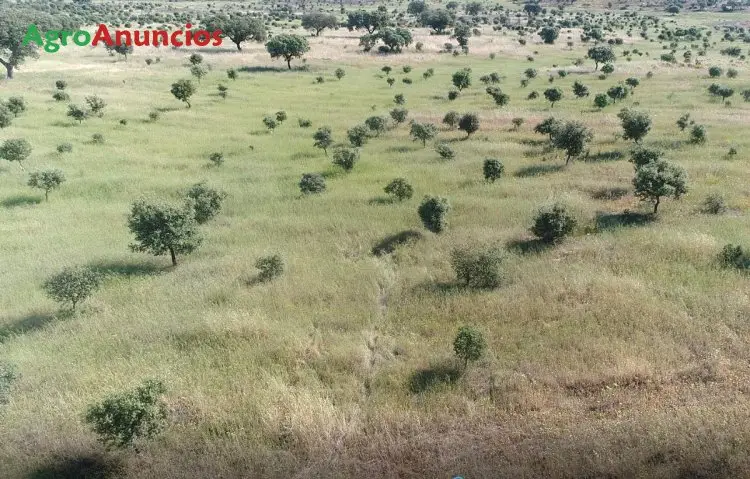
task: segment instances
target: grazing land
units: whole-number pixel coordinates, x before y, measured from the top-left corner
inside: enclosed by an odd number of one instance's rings
[[[480,3],[480,13],[471,16],[460,1],[444,35],[435,34],[404,2],[385,3],[388,20],[375,30],[405,28],[413,38],[388,53],[364,51],[359,39],[368,31],[345,28],[352,11],[378,12],[378,4],[199,2],[95,2],[94,14],[65,3],[86,31],[95,32],[99,22],[124,29],[209,25],[224,12],[251,12],[269,30],[264,40],[212,47],[136,47],[127,56],[99,47],[69,46],[25,60],[0,86],[0,102],[22,96],[26,108],[0,134],[0,309],[0,476],[5,477],[582,477],[736,478],[750,476],[750,136],[750,14],[738,1],[706,6],[685,2],[675,15],[661,1],[639,8],[628,2],[569,2],[561,11],[550,1],[531,13],[523,3]],[[93,406],[151,380],[162,383],[154,416],[162,420],[157,434],[139,433],[133,444],[108,449],[92,427]],[[190,209],[188,229],[203,240],[175,257],[135,250],[134,203],[140,200]],[[61,271],[93,271],[91,294],[76,304],[57,304],[48,282]],[[218,214],[195,225],[187,192],[198,183],[222,193]],[[266,44],[289,34],[302,35],[310,47],[301,57],[271,59]],[[315,10],[335,16],[338,25],[312,37],[299,21]],[[424,196],[445,198],[450,206],[437,223],[420,216]],[[31,173],[49,170],[64,172],[64,180],[48,188],[28,186]],[[578,152],[560,139],[575,121],[591,133]],[[473,132],[443,123],[447,112],[476,114]],[[401,201],[383,190],[395,178],[404,178],[414,193]],[[173,84],[185,78],[196,88],[187,105],[173,93]],[[32,152],[18,162],[4,143],[25,139]],[[314,133],[327,126],[332,134],[326,150],[315,146]],[[0,7],[0,23],[21,8],[42,8],[33,3]],[[591,48],[611,49],[615,57],[595,65]],[[436,126],[433,137],[413,138],[414,124]],[[470,28],[465,52],[453,35],[462,24]],[[628,161],[643,150],[660,152],[660,160]],[[487,178],[487,159],[498,159],[502,172]],[[544,134],[534,129],[551,116],[558,122]],[[87,110],[80,121],[69,115],[69,104]],[[539,36],[544,27],[558,32],[552,44]],[[364,138],[346,134],[367,119]],[[404,122],[393,121],[391,110],[408,109]],[[314,175],[306,194],[300,190],[301,177]],[[588,88],[588,96],[573,94],[576,81]],[[102,109],[87,101],[93,95],[105,101]],[[193,53],[203,73],[191,72]],[[313,192],[321,176],[326,189]]]

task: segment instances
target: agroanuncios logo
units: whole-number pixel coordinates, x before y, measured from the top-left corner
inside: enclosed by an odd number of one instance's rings
[[[43,35],[35,24],[29,25],[21,45],[25,46],[32,42],[43,48],[45,52],[53,53],[58,52],[61,46],[68,46],[69,42],[79,46],[98,46],[100,42],[110,47],[121,46],[172,46],[176,47],[187,46],[193,46],[204,47],[210,45],[219,47],[222,43],[222,30],[211,31],[205,30],[192,31],[192,24],[187,23],[184,30],[169,32],[165,30],[114,30],[114,36],[105,24],[100,24],[94,34],[84,30],[71,31],[59,30],[48,30]]]

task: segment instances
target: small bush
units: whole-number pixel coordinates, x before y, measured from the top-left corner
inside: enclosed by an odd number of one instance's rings
[[[450,210],[450,204],[446,198],[438,197],[426,196],[423,200],[418,209],[418,214],[426,229],[436,234],[444,231],[447,225],[447,214]]]
[[[223,191],[208,187],[204,181],[193,185],[187,193],[187,197],[190,201],[195,213],[195,219],[198,224],[205,223],[219,214],[223,202],[226,198],[228,194]]]
[[[215,165],[213,166],[219,166],[223,164],[224,162],[224,157],[223,153],[219,152],[214,152],[209,155],[209,161]]]
[[[70,96],[66,93],[62,91],[58,91],[53,94],[53,99],[56,101],[61,102],[65,102],[70,101]]]
[[[695,144],[704,144],[707,140],[706,128],[702,125],[695,125],[692,129],[690,133],[690,143]]]
[[[394,103],[396,103],[398,105],[404,105],[406,102],[405,98],[403,94],[398,94],[394,96]]]
[[[334,76],[339,80],[341,80],[346,74],[345,70],[344,70],[341,68],[337,68],[334,73]]]
[[[103,135],[99,133],[96,133],[92,135],[92,143],[97,144],[103,144],[105,140]]]
[[[359,158],[359,151],[355,148],[350,148],[342,147],[336,149],[333,154],[333,163],[339,166],[347,172],[352,170],[356,162]]]
[[[302,177],[299,183],[299,188],[303,194],[315,194],[324,192],[326,189],[325,179],[322,175],[315,173],[305,173]]]
[[[504,166],[500,160],[496,159],[491,159],[489,158],[484,160],[483,169],[484,178],[488,181],[493,182],[500,178],[504,172]]]
[[[255,263],[255,267],[261,271],[258,275],[258,279],[263,282],[267,282],[277,278],[283,274],[285,267],[283,259],[279,254],[260,257]]]
[[[540,210],[530,231],[545,243],[555,243],[560,241],[572,232],[577,225],[576,219],[568,213],[565,207],[560,204],[556,204],[551,207],[545,207]]]
[[[403,201],[409,199],[413,196],[414,188],[403,178],[397,178],[392,180],[389,184],[385,186],[384,191],[385,193],[394,197],[399,201]]]
[[[67,83],[66,81],[62,80],[57,80],[55,83],[56,88],[61,91],[66,89],[68,84]]]
[[[724,213],[727,209],[725,201],[723,197],[720,194],[714,193],[707,196],[704,200],[702,206],[702,212],[709,214],[719,214]]]
[[[61,143],[63,144],[58,145],[56,149],[59,153],[67,153],[72,152],[73,148],[72,144],[68,143]]]
[[[464,362],[464,370],[468,365],[468,361],[475,361],[481,358],[486,348],[486,342],[480,331],[470,327],[465,326],[460,328],[458,333],[454,340],[453,345],[456,356]]]
[[[448,111],[443,118],[442,123],[447,124],[452,130],[458,126],[461,116],[458,112],[454,111]]]
[[[67,268],[45,281],[43,285],[44,290],[50,298],[64,305],[70,304],[74,312],[77,305],[84,301],[100,287],[102,279],[101,275],[89,269],[80,267],[78,268]]]
[[[736,246],[728,243],[722,250],[719,255],[719,260],[722,266],[726,268],[734,268],[742,270],[750,270],[750,254],[739,245]]]
[[[154,110],[149,113],[149,119],[151,122],[155,122],[160,118],[160,114],[159,112]]]
[[[486,249],[457,249],[452,252],[451,257],[451,264],[459,282],[470,288],[483,289],[491,289],[499,287],[501,283],[501,278],[500,265],[503,259],[501,251],[495,248],[490,248]]]
[[[450,148],[448,144],[444,143],[438,143],[435,147],[435,149],[442,159],[453,159],[455,156],[455,152]]]
[[[161,396],[167,391],[162,381],[148,380],[135,390],[110,396],[101,403],[89,407],[85,416],[85,420],[99,436],[100,441],[108,447],[116,447],[123,448],[134,447],[137,452],[137,441],[154,438],[167,426],[168,408]]]
[[[460,93],[456,90],[450,90],[448,93],[448,99],[452,101],[458,98],[459,94]]]

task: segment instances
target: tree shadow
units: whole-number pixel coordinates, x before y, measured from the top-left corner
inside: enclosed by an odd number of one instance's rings
[[[293,67],[291,71],[287,68],[274,67],[262,66],[244,66],[237,69],[238,71],[248,73],[255,73],[274,72],[295,71],[298,69]]]
[[[272,134],[270,130],[266,129],[264,130],[255,130],[250,132],[249,134],[252,136],[257,136],[268,135]]]
[[[393,253],[398,247],[410,245],[424,238],[424,235],[418,231],[412,230],[406,230],[386,237],[373,247],[371,251],[376,256],[381,256]]]
[[[655,221],[656,217],[651,213],[632,212],[627,210],[622,213],[597,213],[595,220],[597,230],[602,231],[610,230],[622,227],[640,226],[644,226]]]
[[[468,290],[470,290],[464,285],[457,282],[436,282],[429,281],[416,285],[413,289],[414,292],[421,292],[433,295],[452,295],[459,294]]]
[[[55,320],[60,320],[70,318],[74,313],[69,310],[63,310],[56,314],[39,314],[35,313],[17,319],[5,325],[0,326],[0,344],[12,337],[22,335],[28,332],[34,331],[42,329]]]
[[[61,127],[68,128],[78,126],[81,124],[79,123],[59,120],[54,122],[53,122],[49,125],[56,127]]]
[[[155,108],[155,110],[161,113],[163,113],[177,111],[181,110],[181,108],[175,107],[157,107],[159,108]]]
[[[111,261],[109,262],[97,262],[88,265],[88,268],[95,272],[99,273],[106,276],[130,277],[156,275],[164,273],[165,269],[161,266],[149,263],[133,263],[122,261]]]
[[[384,196],[379,196],[368,200],[368,204],[373,205],[390,205],[396,203],[396,199],[392,197]]]
[[[590,155],[585,158],[583,162],[599,162],[616,161],[621,159],[625,156],[623,152],[616,150],[605,152],[600,152],[594,155]]]
[[[40,467],[26,477],[29,479],[111,479],[124,477],[125,469],[123,462],[118,458],[104,456],[99,454],[89,454],[73,457],[61,458],[59,461]]]
[[[553,245],[537,238],[533,239],[520,239],[512,240],[506,243],[506,248],[512,252],[523,255],[536,254],[541,253],[551,248]]]
[[[428,367],[417,370],[411,376],[409,380],[409,392],[416,394],[423,393],[431,390],[441,385],[452,385],[460,378],[463,372],[461,368],[453,361],[443,361],[438,363],[432,364]]]
[[[520,178],[535,177],[549,174],[561,171],[565,168],[565,165],[555,164],[546,164],[542,165],[534,165],[522,168],[515,172],[513,176]]]
[[[534,147],[539,147],[549,145],[550,141],[547,139],[519,139],[517,143],[521,144]]]
[[[0,204],[1,205],[6,208],[12,208],[22,206],[26,206],[38,204],[42,202],[42,198],[40,197],[30,195],[22,194],[23,195],[18,195],[7,198],[1,201]]]
[[[396,146],[388,147],[385,152],[394,153],[407,153],[417,151],[421,149],[422,149],[421,145],[419,146]]]
[[[617,200],[627,195],[629,191],[627,188],[617,187],[606,187],[591,191],[590,192],[591,198],[598,200]]]

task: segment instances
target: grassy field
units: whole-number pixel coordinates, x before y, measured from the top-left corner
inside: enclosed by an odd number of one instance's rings
[[[188,110],[169,93],[171,83],[188,75],[188,50],[140,49],[126,61],[107,56],[103,49],[69,48],[24,65],[14,81],[0,81],[0,98],[22,94],[30,107],[0,138],[26,138],[35,148],[23,171],[9,162],[0,163],[0,358],[17,364],[22,376],[0,414],[0,477],[81,477],[84,473],[143,477],[549,477],[746,477],[749,473],[750,281],[746,275],[718,268],[715,256],[726,243],[748,244],[750,106],[738,94],[750,86],[748,64],[736,61],[739,78],[720,80],[738,91],[728,107],[708,96],[708,65],[731,66],[714,51],[699,68],[661,64],[659,42],[632,44],[651,55],[617,60],[615,74],[597,80],[592,62],[571,66],[588,47],[576,44],[528,45],[485,28],[466,57],[436,53],[447,39],[416,31],[425,51],[384,57],[358,52],[356,34],[340,30],[312,40],[304,72],[270,61],[262,45],[200,50],[211,69]],[[168,258],[129,252],[126,216],[138,197],[177,200],[190,185],[202,180],[229,193],[220,217],[201,227],[205,244],[173,269]],[[151,377],[164,379],[171,413],[168,430],[139,454],[106,452],[81,419],[88,405]],[[456,160],[441,160],[432,146],[411,141],[405,124],[369,141],[352,173],[341,173],[312,142],[313,131],[327,124],[342,143],[347,129],[374,114],[387,115],[398,92],[404,94],[410,119],[439,123],[448,110],[479,113],[482,128],[470,138],[442,127],[438,137],[456,150]],[[651,211],[632,195],[633,165],[626,161],[633,144],[619,138],[619,107],[633,107],[650,113],[654,127],[644,142],[688,170],[690,191],[681,201],[665,200],[656,221],[640,226],[617,226],[622,211]],[[504,286],[489,293],[458,288],[449,261],[451,249],[464,244],[505,246]],[[46,278],[72,265],[90,265],[112,276],[75,316],[62,315],[40,288]],[[588,159],[563,168],[564,156],[549,151],[532,127],[549,115],[582,121],[596,131]],[[564,201],[581,223],[574,236],[555,248],[530,255],[513,246],[531,239],[529,228],[538,208]],[[451,344],[459,325],[477,326],[488,340],[488,355],[456,378]],[[57,79],[66,79],[73,104],[94,93],[107,101],[106,116],[75,124],[51,97]],[[452,204],[447,232],[437,235],[424,231],[415,210],[424,194],[445,195]],[[28,172],[47,167],[61,168],[69,180],[46,201],[26,185]],[[625,102],[596,111],[592,96],[633,75],[642,82]],[[374,257],[370,249],[388,235],[411,229],[423,231],[423,239],[388,256]],[[288,264],[284,276],[269,284],[254,284],[256,258],[279,252]],[[382,187],[395,177],[405,177],[415,186],[415,198],[399,204],[386,202]],[[691,146],[674,121],[687,112],[709,132],[705,146]],[[324,172],[329,188],[320,196],[300,197],[297,182],[305,172]],[[542,92],[560,67],[571,72],[554,82],[566,95],[552,110],[545,99],[525,100],[531,90]],[[497,71],[511,104],[498,109],[477,78]],[[446,100],[453,71],[472,68],[473,85],[454,101]],[[700,204],[710,192],[723,194],[731,210],[720,216],[701,214]],[[490,156],[504,161],[506,176],[492,185],[482,179],[482,161]],[[261,119],[283,109],[290,119],[270,134]],[[570,86],[577,79],[591,87],[590,99],[574,100]],[[525,90],[518,82],[530,65],[540,72]],[[393,65],[396,84],[390,89],[379,68]],[[208,155],[224,151],[224,166],[209,167]],[[454,379],[420,392],[431,376]],[[230,87],[225,101],[216,95],[217,82]],[[225,79],[229,67],[242,69],[236,82]],[[519,132],[511,131],[514,116],[526,119]],[[63,142],[73,143],[72,154],[54,151]],[[297,118],[311,119],[312,128],[299,128]],[[104,134],[105,144],[92,144],[93,133]],[[347,73],[339,82],[332,73],[341,66]],[[163,113],[155,123],[147,115],[156,108]],[[143,59],[160,56],[161,61],[148,67]],[[436,70],[433,78],[421,78],[427,67]],[[623,196],[605,199],[619,187]]]

